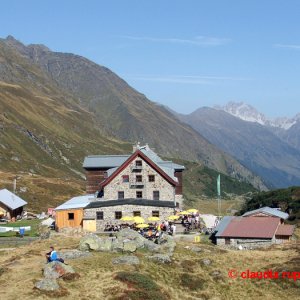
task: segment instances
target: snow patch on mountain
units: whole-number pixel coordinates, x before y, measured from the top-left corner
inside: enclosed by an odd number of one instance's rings
[[[255,122],[265,126],[277,127],[282,129],[287,130],[300,121],[300,113],[293,118],[281,117],[273,119],[267,117],[263,114],[258,111],[250,105],[243,102],[230,102],[224,106],[215,106],[214,109],[222,110],[236,117],[245,121],[251,122]]]

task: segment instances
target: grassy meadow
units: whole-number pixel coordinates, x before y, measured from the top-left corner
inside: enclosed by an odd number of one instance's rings
[[[23,246],[13,250],[0,251],[0,282],[1,298],[6,299],[48,299],[52,298],[71,299],[110,299],[115,300],[134,299],[154,300],[213,299],[296,299],[299,295],[300,280],[294,281],[290,279],[264,280],[255,279],[229,278],[228,271],[233,270],[240,272],[247,270],[256,271],[274,270],[300,271],[300,247],[299,243],[281,246],[273,246],[267,250],[243,251],[221,249],[205,241],[196,245],[203,250],[198,253],[192,252],[188,247],[196,246],[192,242],[179,240],[171,264],[163,265],[146,260],[146,251],[139,251],[135,254],[139,257],[141,264],[137,266],[121,265],[113,265],[111,261],[114,257],[122,255],[115,253],[95,253],[90,257],[67,261],[80,275],[80,278],[74,281],[68,281],[58,280],[61,287],[60,292],[44,294],[34,289],[34,283],[42,278],[42,269],[45,264],[44,254],[48,251],[49,245],[54,245],[57,250],[73,249],[78,247],[79,238],[66,237],[55,233],[51,239],[42,241],[36,241],[29,245]],[[211,264],[206,266],[202,259],[211,259]]]

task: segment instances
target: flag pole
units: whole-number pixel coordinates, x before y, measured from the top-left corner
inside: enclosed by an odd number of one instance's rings
[[[220,219],[221,215],[221,182],[220,173],[217,178],[217,186],[218,202],[218,216]]]

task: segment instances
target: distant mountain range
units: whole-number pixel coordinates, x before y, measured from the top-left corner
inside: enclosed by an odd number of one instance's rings
[[[248,182],[258,189],[266,189],[265,184],[260,178],[231,156],[219,149],[186,123],[181,122],[171,113],[163,107],[154,103],[131,87],[123,80],[110,70],[83,57],[68,53],[53,52],[43,45],[25,45],[10,36],[5,39],[0,39],[0,162],[2,171],[19,172],[32,172],[48,176],[82,176],[82,162],[85,155],[92,154],[129,153],[133,142],[149,143],[162,156],[195,161],[238,180]]]
[[[269,119],[250,105],[243,103],[235,103],[231,102],[223,107],[218,106],[214,108],[203,107],[198,109],[189,115],[175,114],[180,120],[188,124],[215,145],[236,158],[245,166],[260,176],[266,182],[269,187],[287,187],[293,185],[300,185],[300,113],[291,119],[285,118]]]

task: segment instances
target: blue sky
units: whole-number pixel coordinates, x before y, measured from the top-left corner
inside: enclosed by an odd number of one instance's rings
[[[283,116],[292,116],[300,111],[300,20],[299,16],[300,1],[262,0],[240,1],[242,0],[214,1],[191,0],[187,1],[149,0],[66,1],[60,0],[26,1],[2,0],[0,14],[0,37],[11,35],[26,44],[35,43],[45,44],[52,50],[79,54],[111,69],[124,79],[134,88],[144,94],[151,100],[162,103],[182,113],[188,113],[202,106],[222,105],[230,101],[243,101],[252,105],[270,117]]]

